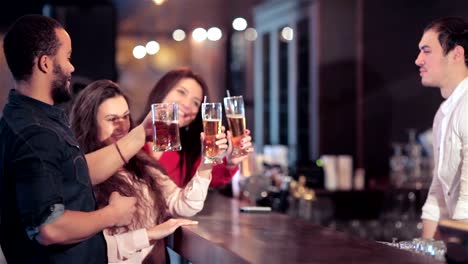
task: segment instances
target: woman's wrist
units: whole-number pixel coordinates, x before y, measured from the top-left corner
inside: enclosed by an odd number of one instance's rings
[[[142,148],[143,148],[146,142],[146,135],[144,126],[140,124],[133,129],[132,129],[131,133],[134,134],[134,139],[136,144]]]
[[[226,157],[225,160],[225,167],[229,169],[233,169],[237,167],[239,165],[234,163],[234,161],[233,163],[231,159]]]
[[[147,132],[145,127],[142,124],[138,126],[140,131],[138,134],[139,135],[139,139],[141,143],[142,147],[146,144],[147,140]]]
[[[211,164],[202,164],[204,163],[200,164],[198,168],[197,167],[197,172],[198,176],[202,177],[203,178],[209,178],[211,177],[211,173],[213,165]]]
[[[153,228],[148,228],[146,229],[147,233],[148,239],[150,243],[154,240],[156,239],[154,238],[155,236]]]
[[[127,162],[142,149],[145,143],[144,128],[140,125],[131,130],[126,136],[116,141],[114,145],[117,149],[117,151],[124,164]]]

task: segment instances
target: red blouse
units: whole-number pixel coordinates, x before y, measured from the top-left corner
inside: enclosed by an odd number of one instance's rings
[[[166,151],[168,152],[163,152],[159,160],[161,164],[166,170],[168,175],[174,182],[177,186],[182,187],[184,182],[189,182],[190,179],[185,180],[185,174],[186,168],[185,166],[182,168],[183,172],[181,176],[181,168],[179,167],[180,153],[176,151]],[[239,166],[235,166],[234,168],[230,169],[226,167],[226,160],[227,159],[223,158],[224,163],[213,166],[212,173],[212,179],[209,187],[219,187],[224,185],[230,182],[235,174],[239,168]],[[201,156],[199,156],[196,161],[193,168],[191,175],[195,175],[197,169],[200,164],[201,160]],[[144,145],[144,150],[149,153],[152,151],[149,143]]]

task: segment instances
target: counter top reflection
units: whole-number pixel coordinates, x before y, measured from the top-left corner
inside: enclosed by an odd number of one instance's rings
[[[432,258],[405,251],[375,242],[361,239],[282,214],[276,213],[239,213],[239,207],[247,205],[236,199],[231,199],[214,192],[209,192],[203,211],[193,218],[199,221],[199,225],[179,228],[172,237],[171,246],[177,253],[194,263],[397,263],[401,264],[410,263],[441,263]]]

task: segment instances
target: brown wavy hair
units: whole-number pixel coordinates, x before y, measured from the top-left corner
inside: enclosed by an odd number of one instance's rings
[[[201,105],[198,110],[198,113],[193,121],[186,127],[180,128],[180,137],[182,148],[180,152],[181,157],[179,161],[179,168],[186,168],[184,176],[183,173],[183,169],[180,170],[180,177],[185,179],[184,186],[189,182],[192,177],[192,171],[195,165],[196,160],[199,158],[201,151],[201,145],[200,134],[203,130],[203,125],[201,113]],[[155,85],[150,93],[142,115],[139,119],[139,122],[142,122],[151,109],[151,104],[157,103],[161,103],[167,95],[181,79],[193,79],[202,87],[202,98],[207,95],[208,88],[203,78],[192,71],[191,69],[183,67],[172,70],[163,75]]]
[[[105,143],[99,141],[97,128],[97,114],[99,106],[107,99],[122,96],[129,103],[128,99],[125,94],[121,91],[118,84],[108,80],[99,80],[91,83],[78,94],[72,108],[71,115],[71,124],[77,138],[80,146],[86,154],[97,150],[105,146]],[[142,182],[147,185],[150,194],[154,201],[154,209],[157,215],[156,224],[165,221],[167,208],[162,192],[162,189],[155,177],[148,171],[148,167],[159,169],[162,173],[166,173],[164,169],[159,163],[148,156],[144,151],[140,151],[136,156],[132,157],[124,167],[131,175],[134,181]],[[112,192],[116,191],[125,196],[137,198],[137,207],[145,209],[149,206],[142,191],[136,189],[119,175],[117,171],[112,177],[94,187],[97,202],[99,209],[109,204],[109,198]],[[134,218],[135,226],[144,227],[145,216],[137,214]],[[130,117],[131,128],[135,127]],[[117,229],[110,229],[111,233],[116,232]],[[127,225],[126,231],[130,230]],[[137,210],[145,212],[147,210]]]

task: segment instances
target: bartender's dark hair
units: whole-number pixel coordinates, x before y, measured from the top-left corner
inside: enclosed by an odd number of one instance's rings
[[[466,22],[463,18],[459,17],[443,17],[433,21],[425,28],[424,32],[431,30],[433,30],[439,34],[438,39],[443,49],[445,55],[452,50],[458,45],[464,48],[465,54],[465,65],[468,65],[468,27]]]

